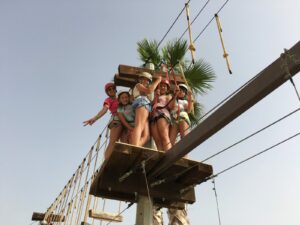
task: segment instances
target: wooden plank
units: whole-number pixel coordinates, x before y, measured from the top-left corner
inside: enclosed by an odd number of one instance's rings
[[[145,177],[140,166],[136,171],[126,178],[122,183],[118,179],[128,172],[131,168],[135,168],[140,165],[143,160],[146,160],[145,169],[148,172],[163,156],[166,153],[147,148],[139,147],[122,143],[116,143],[113,152],[110,157],[101,167],[100,171],[91,186],[90,194],[101,197],[118,200],[133,202],[137,201],[136,197],[139,195],[147,196],[148,195]],[[206,177],[212,175],[212,167],[208,165],[200,167],[198,166],[199,162],[194,161],[187,159],[181,159],[176,162],[159,179],[170,176],[186,169],[194,165],[196,169],[191,170],[185,173],[194,178],[183,178],[187,175],[183,174],[180,179],[176,179],[166,183],[152,187],[150,187],[150,183],[155,182],[157,179],[147,180],[151,197],[153,198],[154,204],[163,205],[170,208],[173,203],[187,203],[191,204],[195,202],[195,193],[193,189],[181,195],[180,190],[190,185],[200,181]]]
[[[114,77],[114,82],[117,86],[121,86],[126,87],[133,88],[137,82],[138,81],[134,78],[126,77],[122,77],[118,75],[120,74],[116,74]]]
[[[282,59],[278,58],[258,75],[250,82],[214,112],[174,146],[164,155],[162,160],[158,163],[156,168],[151,172],[150,177],[154,177],[158,176],[175,162],[179,159],[187,154],[210,137],[239,116],[289,79],[285,71],[282,67]],[[296,63],[288,62],[288,69],[290,72],[291,76],[293,76],[300,71],[300,63]],[[299,42],[289,50],[289,54],[295,56],[293,57],[299,60],[300,58],[300,42]]]
[[[50,222],[64,222],[65,218],[65,216],[54,214],[50,214],[48,218]],[[32,221],[43,221],[45,216],[45,213],[43,213],[33,212],[32,217]]]
[[[154,71],[146,68],[136,67],[125,65],[119,65],[118,70],[120,78],[121,77],[131,78],[137,80],[138,76],[141,72],[148,72],[153,75],[154,80],[155,79],[159,76],[161,76],[164,78],[166,78],[166,72],[160,71]],[[175,77],[176,75],[176,81],[180,83],[185,83],[184,79],[182,74],[177,74],[176,72]],[[170,81],[174,83],[173,75],[170,75],[169,73],[169,77]]]
[[[108,221],[115,222],[123,222],[123,217],[117,213],[109,213],[101,211],[89,210],[89,217],[95,219]]]

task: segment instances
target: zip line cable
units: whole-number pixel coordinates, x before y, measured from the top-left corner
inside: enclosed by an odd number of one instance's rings
[[[239,162],[221,171],[216,174],[211,176],[209,179],[212,179],[238,166],[258,156],[270,150],[271,150],[276,147],[300,135],[300,132],[297,133],[277,143],[272,146],[265,149]]]
[[[281,121],[285,119],[295,113],[299,111],[300,109],[300,107],[295,110],[278,119],[277,120],[262,128],[240,140],[231,145],[216,153],[201,161],[202,162],[204,162],[222,153],[239,144],[261,132]]]
[[[208,4],[210,0],[207,0],[207,1],[204,5],[200,10],[193,20],[192,21],[190,25],[192,25],[194,22],[199,16],[206,7]],[[184,34],[188,31],[188,28],[186,28],[186,29],[182,34],[179,39],[179,40],[183,38]]]
[[[286,142],[291,140],[299,135],[300,135],[300,132],[297,133],[273,145],[272,146],[265,149],[237,163],[225,169],[202,180],[200,183],[205,182],[209,180],[213,179],[222,174],[244,163],[266,152]],[[195,187],[197,185],[195,184],[193,185],[188,186],[190,187],[185,188],[180,191],[180,194],[182,194],[189,190],[190,189]]]
[[[211,19],[202,30],[197,36],[194,40],[193,42],[196,42],[197,40],[207,28],[215,18],[215,17],[214,15]],[[220,8],[217,12],[217,13],[214,14],[218,14],[225,6],[229,1],[230,0],[227,0]]]
[[[300,108],[299,108],[295,110],[277,120],[270,124],[251,134],[237,142],[209,157],[201,161],[202,163],[216,156],[237,145],[261,132],[266,129],[285,119],[300,110]],[[180,172],[169,177],[155,182],[151,184],[151,187],[158,185],[162,183],[168,182],[176,179],[185,173],[197,166],[197,163],[196,165],[189,167]]]
[[[175,24],[178,20],[180,16],[181,16],[185,9],[185,5],[182,10],[180,12],[176,18],[167,31],[163,37],[159,42],[157,47],[159,47],[166,37]],[[191,0],[190,0],[186,3],[188,4]]]

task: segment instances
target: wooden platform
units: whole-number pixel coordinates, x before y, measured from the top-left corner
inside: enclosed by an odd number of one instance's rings
[[[145,167],[147,172],[151,171],[157,164],[165,153],[148,148],[138,147],[122,143],[116,143],[112,154],[107,161],[105,161],[91,186],[90,194],[99,197],[130,202],[137,202],[137,196],[140,195],[148,196],[147,188],[145,176],[139,166],[143,160],[146,160]],[[151,178],[151,180],[147,180],[150,194],[153,200],[154,204],[162,207],[175,208],[182,208],[186,202],[190,204],[195,202],[195,194],[193,188],[181,195],[179,191],[193,184],[201,183],[204,179],[213,174],[212,166],[187,159],[181,159],[175,163],[159,177]],[[131,174],[122,182],[119,181],[120,176],[121,177],[133,168],[140,168]],[[173,178],[167,182],[151,187],[153,183],[164,178]],[[175,174],[180,174],[178,177],[174,177]],[[181,174],[183,170],[187,172]],[[188,170],[187,168],[192,168]]]
[[[115,75],[114,80],[115,84],[118,86],[130,87],[131,89],[137,82],[138,76],[142,71],[148,72],[152,74],[154,79],[158,77],[158,76],[162,76],[162,78],[166,78],[166,73],[162,71],[155,71],[148,69],[139,67],[135,67],[124,65],[119,65],[118,70],[118,74]],[[185,83],[184,79],[182,74],[175,74],[176,78],[177,83]],[[170,82],[174,84],[175,83],[173,77],[173,75],[169,75]]]
[[[48,218],[50,222],[64,222],[65,217],[64,216],[51,214],[50,216],[49,214],[49,218]],[[45,213],[43,213],[33,212],[32,219],[32,221],[43,221],[45,216]]]

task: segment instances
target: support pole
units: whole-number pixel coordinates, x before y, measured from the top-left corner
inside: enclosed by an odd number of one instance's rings
[[[153,214],[152,216],[153,210],[153,205],[148,196],[142,196],[140,195],[138,200],[136,214],[136,223],[134,224],[141,225],[152,225],[153,223]]]

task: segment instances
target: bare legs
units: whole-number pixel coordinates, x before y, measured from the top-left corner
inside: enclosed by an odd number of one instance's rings
[[[188,134],[189,132],[189,126],[187,122],[183,120],[178,123],[180,124],[175,123],[171,126],[170,133],[170,140],[173,146],[175,144],[178,132],[180,133],[181,138],[182,138]]]
[[[143,142],[146,142],[149,137],[149,130],[148,119],[149,113],[145,107],[140,107],[136,109],[135,114],[136,112],[135,119],[135,126],[132,133],[132,137],[131,144],[134,145],[138,146],[142,146]]]
[[[109,143],[107,147],[105,152],[104,157],[105,160],[108,159],[112,152],[114,144],[115,144],[115,142],[119,140],[122,130],[122,126],[120,125],[116,127],[112,127],[110,130],[110,138]]]

